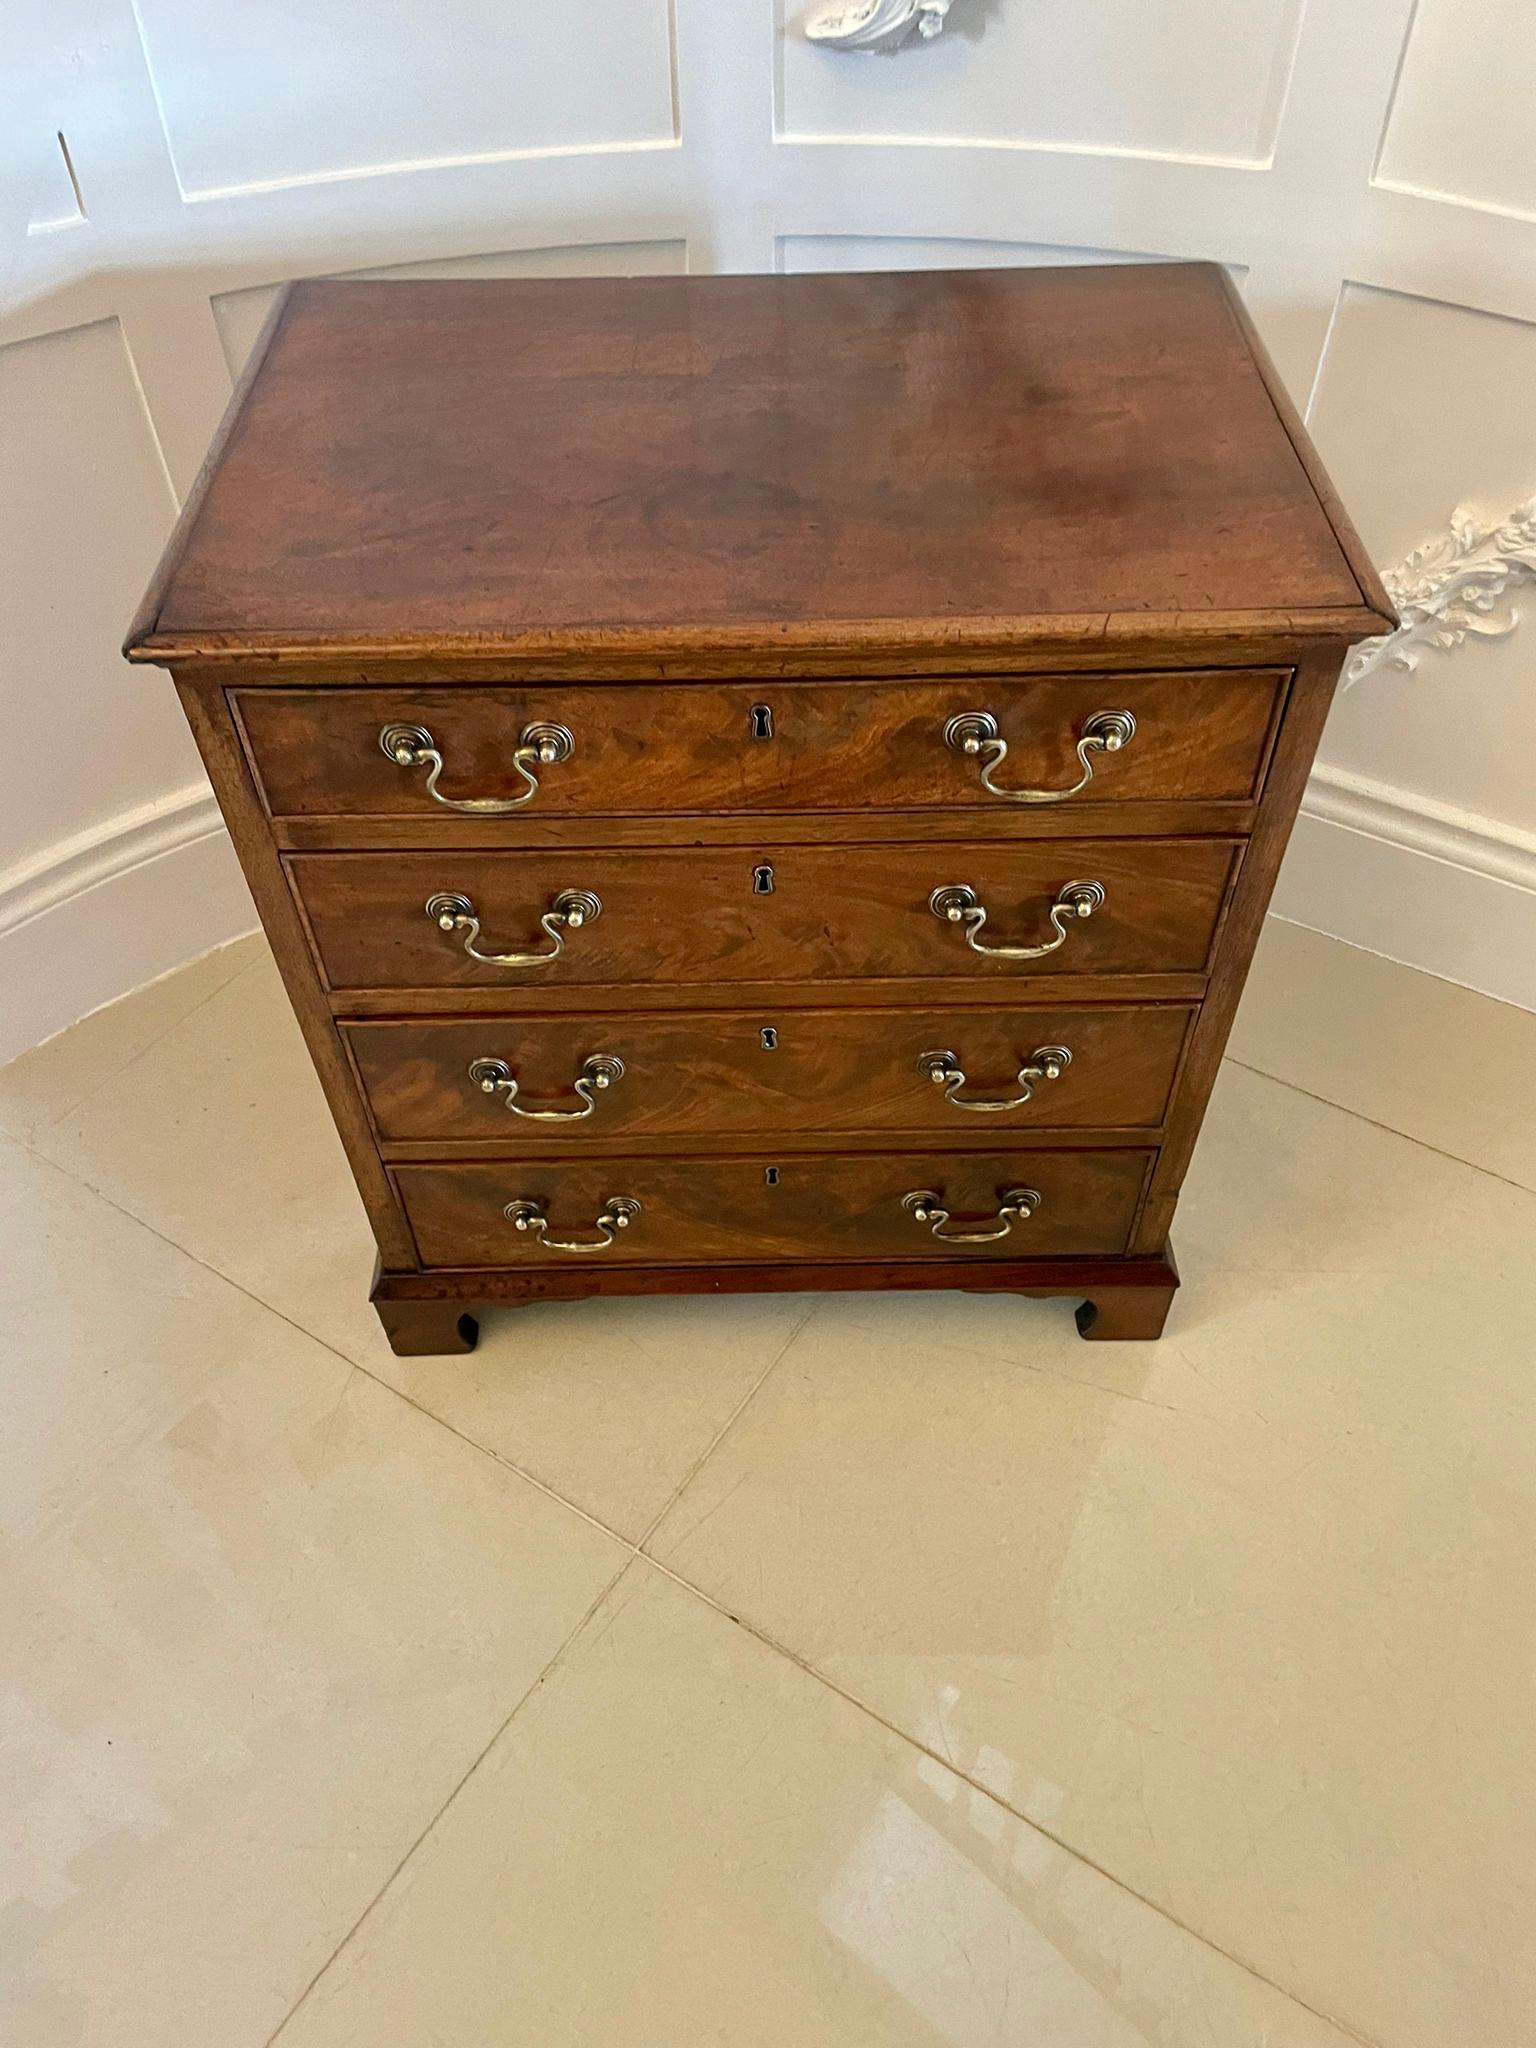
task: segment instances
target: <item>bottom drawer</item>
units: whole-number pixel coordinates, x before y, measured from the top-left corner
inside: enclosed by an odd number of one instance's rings
[[[890,1153],[824,1157],[508,1162],[447,1166],[400,1166],[393,1170],[425,1265],[436,1268],[592,1263],[700,1263],[772,1260],[967,1258],[1124,1252],[1153,1153],[1145,1150],[1018,1150],[1000,1153]]]

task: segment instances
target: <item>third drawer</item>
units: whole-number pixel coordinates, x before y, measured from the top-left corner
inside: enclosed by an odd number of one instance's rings
[[[354,1021],[343,1028],[381,1141],[406,1143],[550,1141],[557,1144],[653,1137],[911,1133],[973,1137],[1015,1129],[1154,1129],[1161,1125],[1194,1008],[1185,1005],[1077,1006],[1043,1004],[956,1008],[723,1011],[706,1015],[630,1012],[551,1016]]]

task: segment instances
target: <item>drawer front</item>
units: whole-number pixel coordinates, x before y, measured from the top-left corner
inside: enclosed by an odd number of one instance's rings
[[[1023,977],[1204,971],[1236,859],[1236,841],[1202,839],[1069,841],[722,850],[303,854],[286,862],[332,990],[461,987],[539,988],[934,977],[1005,982]],[[934,906],[935,890],[963,892]]]
[[[1161,1123],[1192,1010],[1186,1006],[726,1012],[697,1017],[632,1012],[583,1016],[368,1022],[343,1027],[380,1136],[386,1142],[550,1140],[561,1145],[656,1137],[906,1133],[993,1137],[1018,1128],[1155,1128]]]
[[[672,1263],[790,1259],[979,1259],[1124,1251],[1152,1154],[1142,1150],[1020,1151],[1009,1154],[887,1154],[847,1157],[498,1162],[494,1164],[399,1166],[395,1175],[424,1262],[428,1267]],[[637,1205],[622,1228],[616,1220],[630,1203]]]
[[[1256,796],[1286,673],[1272,670],[1093,677],[975,677],[932,682],[485,687],[239,691],[235,699],[260,788],[273,817],[361,816],[454,819],[465,804],[515,806],[491,815],[729,814],[847,808],[1016,807],[1002,792],[1028,791],[1052,801],[1245,800]],[[1123,744],[1077,751],[1099,713],[1129,712],[1135,730]],[[966,753],[963,732],[946,739],[950,721],[970,713],[992,721],[997,739]],[[562,755],[569,739],[569,756],[541,762],[537,745]]]

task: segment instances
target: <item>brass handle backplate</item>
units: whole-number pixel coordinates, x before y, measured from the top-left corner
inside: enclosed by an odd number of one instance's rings
[[[937,888],[930,895],[929,908],[936,917],[962,926],[966,945],[979,954],[1006,959],[1033,959],[1047,956],[1060,948],[1068,937],[1068,919],[1087,919],[1107,900],[1104,885],[1092,879],[1068,882],[1058,892],[1047,913],[1055,936],[1037,945],[983,943],[979,936],[989,914],[969,885],[948,885]]]
[[[484,965],[515,968],[548,965],[564,950],[564,932],[596,921],[602,910],[601,900],[589,890],[569,890],[561,892],[540,919],[540,926],[553,943],[547,950],[497,953],[479,951],[476,944],[482,924],[471,899],[460,893],[435,893],[425,904],[426,915],[446,934],[461,933],[463,950],[470,958]]]
[[[547,1203],[541,1198],[516,1198],[506,1205],[503,1213],[517,1231],[534,1235],[543,1248],[569,1253],[600,1251],[612,1245],[618,1232],[628,1228],[633,1219],[641,1213],[641,1203],[633,1197],[618,1195],[607,1198],[593,1225],[600,1234],[596,1239],[574,1240],[553,1238],[548,1235]]]
[[[1000,737],[996,717],[985,711],[965,712],[950,718],[944,728],[944,740],[949,749],[980,760],[982,787],[1001,800],[1028,805],[1059,803],[1082,792],[1094,778],[1093,755],[1117,752],[1132,741],[1137,727],[1133,714],[1126,710],[1098,711],[1083,723],[1075,747],[1082,773],[1077,781],[1064,789],[1003,789],[991,779],[1008,754],[1008,743]]]
[[[434,802],[457,812],[482,816],[498,816],[513,812],[530,803],[541,787],[536,769],[568,761],[574,750],[574,739],[568,727],[537,721],[524,727],[510,764],[526,786],[519,795],[509,798],[452,798],[437,787],[446,763],[429,730],[422,726],[395,723],[385,726],[378,737],[381,751],[401,769],[429,768],[425,791]]]
[[[590,1117],[597,1106],[597,1091],[605,1090],[622,1078],[625,1071],[623,1063],[616,1055],[598,1053],[586,1059],[572,1084],[573,1091],[581,1100],[583,1106],[573,1109],[527,1107],[518,1100],[519,1082],[505,1061],[491,1057],[476,1058],[468,1067],[468,1077],[486,1095],[502,1094],[504,1107],[515,1116],[531,1120],[549,1122],[572,1122]]]
[[[932,1050],[919,1056],[916,1069],[937,1086],[942,1087],[945,1099],[959,1109],[979,1113],[1003,1112],[1023,1107],[1032,1100],[1035,1088],[1041,1082],[1058,1080],[1071,1061],[1072,1053],[1065,1046],[1045,1046],[1034,1050],[1019,1068],[1016,1076],[1017,1094],[1000,1097],[967,1098],[959,1092],[965,1086],[967,1077],[955,1054],[948,1050]]]
[[[945,1243],[962,1244],[994,1242],[1007,1237],[1015,1223],[1026,1223],[1041,1205],[1043,1197],[1033,1188],[1012,1188],[1003,1193],[993,1227],[947,1229],[952,1214],[944,1205],[942,1192],[915,1189],[902,1197],[902,1206],[919,1223],[928,1227],[934,1237]]]

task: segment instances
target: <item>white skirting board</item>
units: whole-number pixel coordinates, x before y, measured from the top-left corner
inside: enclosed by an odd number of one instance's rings
[[[1536,836],[1399,789],[1323,766],[1314,771],[1278,883],[1272,910],[1277,916],[1521,1008],[1536,1011]]]
[[[212,794],[201,784],[117,818],[0,876],[0,1063],[7,1061],[105,1004],[255,927],[257,918]]]
[[[258,922],[210,791],[198,784],[59,846],[0,877],[0,1064],[86,1014],[251,929]],[[1277,917],[1530,1011],[1536,1011],[1536,839],[1378,784],[1322,767],[1314,776],[1283,868],[1274,906]]]
[[[1272,916],[1266,922],[1227,1050],[1229,1059],[1536,1192],[1536,1014]]]

